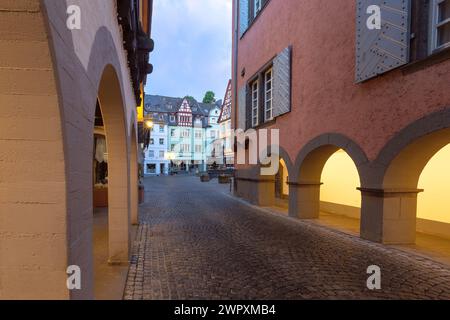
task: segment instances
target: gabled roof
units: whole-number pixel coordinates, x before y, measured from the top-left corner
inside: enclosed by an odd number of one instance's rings
[[[212,104],[198,103],[195,99],[191,98],[179,98],[155,95],[146,95],[145,100],[144,109],[145,115],[153,117],[156,121],[163,121],[171,125],[177,125],[178,119],[174,119],[176,120],[171,122],[170,115],[175,115],[179,112],[184,100],[187,100],[193,116],[193,120],[200,118],[204,127],[208,126],[208,119],[210,111],[218,106],[217,104]],[[159,117],[163,115],[164,120],[160,120]]]

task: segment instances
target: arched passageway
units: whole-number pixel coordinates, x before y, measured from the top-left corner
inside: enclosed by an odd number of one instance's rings
[[[450,182],[450,143],[436,153],[427,164],[421,174],[418,184],[418,188],[425,191],[418,195],[417,212],[417,231],[427,233],[433,234],[447,238],[450,238]]]
[[[321,175],[320,206],[320,211],[319,218],[337,227],[349,230],[359,234],[360,226],[361,204],[361,193],[357,188],[361,185],[358,171],[351,157],[344,151],[344,150],[340,149],[332,154],[325,164]]]
[[[337,227],[358,233],[360,228],[361,202],[361,195],[357,189],[362,185],[363,167],[368,163],[368,159],[358,145],[348,138],[338,134],[325,134],[312,140],[300,151],[295,164],[294,176],[289,183],[290,189],[290,199],[289,212],[290,216],[302,219],[316,219],[323,218],[325,222]]]
[[[446,199],[435,195],[435,201],[431,200],[433,196],[432,191],[441,190],[439,181],[448,170],[448,163],[446,162],[448,151],[446,147],[450,142],[450,128],[446,128],[424,135],[415,139],[397,152],[386,168],[382,183],[383,196],[376,199],[372,193],[367,195],[372,201],[376,200],[373,210],[377,208],[382,216],[378,223],[383,225],[380,229],[382,242],[403,244],[415,243],[416,237],[416,228],[433,232],[433,228],[437,233],[443,232],[447,226],[443,223],[442,218],[448,215],[443,212],[435,212],[441,208],[445,211],[445,203]],[[424,191],[424,201],[419,208],[424,211],[418,212],[418,199]],[[426,185],[431,187],[429,192],[425,189]],[[419,184],[422,175],[423,186]],[[418,220],[418,213],[421,215]],[[426,168],[428,163],[430,167]]]
[[[120,84],[113,66],[105,66],[99,87],[94,132],[94,160],[93,185],[94,202],[93,229],[94,295],[96,299],[104,299],[111,298],[110,294],[121,288],[111,288],[122,285],[116,281],[115,277],[120,278],[122,273],[126,273],[129,252],[130,202],[129,198],[132,194],[129,187],[128,164],[129,158],[128,154],[124,107],[121,94]],[[137,169],[137,164],[133,167]]]
[[[289,197],[289,170],[287,166],[286,162],[283,158],[279,158],[279,167],[278,172],[275,176],[274,184],[274,202],[275,206],[283,208],[287,210],[289,203],[288,201]]]

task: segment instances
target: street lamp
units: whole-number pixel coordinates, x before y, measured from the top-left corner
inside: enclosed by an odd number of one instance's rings
[[[154,124],[152,120],[147,120],[145,123],[146,127],[149,129],[153,128]]]

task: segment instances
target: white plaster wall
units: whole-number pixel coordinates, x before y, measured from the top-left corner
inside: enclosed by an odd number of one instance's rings
[[[118,53],[121,66],[121,76],[124,81],[129,81],[130,77],[130,73],[127,64],[127,53],[123,49],[121,28],[117,22],[117,9],[115,0],[46,0],[47,5],[51,2],[61,1],[65,3],[66,7],[73,5],[78,5],[81,10],[81,30],[72,30],[72,40],[74,49],[77,56],[87,71],[92,46],[97,30],[104,26],[114,35],[113,39]],[[124,98],[127,109],[127,128],[130,128],[131,121],[136,118],[136,103],[131,85],[124,85]]]

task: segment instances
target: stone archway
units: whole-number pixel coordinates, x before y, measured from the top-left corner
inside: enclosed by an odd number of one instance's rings
[[[372,172],[368,181],[370,187],[362,189],[363,201],[363,208],[369,218],[364,225],[364,238],[383,243],[400,244],[410,244],[415,242],[416,230],[417,196],[422,190],[418,190],[418,182],[421,174],[426,165],[435,154],[450,142],[450,109],[445,109],[417,121],[405,128],[389,141],[372,164]]]
[[[105,126],[106,139],[108,154],[108,207],[109,229],[109,263],[114,264],[128,263],[129,258],[129,229],[130,221],[129,208],[130,204],[129,197],[128,162],[127,134],[126,125],[126,117],[121,92],[121,86],[115,70],[112,65],[107,65],[104,70],[99,86],[98,95],[99,102],[102,113]]]
[[[323,169],[326,163],[331,156],[341,149],[345,151],[353,161],[357,169],[362,184],[364,180],[365,172],[365,167],[368,162],[366,155],[358,145],[350,139],[342,135],[333,133],[322,135],[312,140],[302,149],[297,157],[293,172],[293,176],[289,183],[290,187],[289,192],[290,197],[289,216],[304,219],[315,219],[319,218],[320,208],[320,191],[322,183],[321,178]]]

